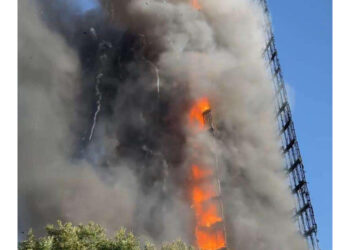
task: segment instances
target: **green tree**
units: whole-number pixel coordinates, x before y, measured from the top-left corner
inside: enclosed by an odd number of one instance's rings
[[[180,240],[177,240],[177,241],[169,243],[165,243],[161,248],[161,250],[194,250],[195,248],[191,246],[187,246],[185,243]]]
[[[122,228],[114,234],[116,235],[112,239],[108,238],[105,232],[105,229],[99,225],[92,222],[86,225],[80,224],[76,227],[71,223],[63,223],[58,220],[57,226],[49,225],[46,228],[47,235],[43,237],[37,238],[31,229],[29,231],[27,235],[27,239],[20,243],[19,248],[21,250],[142,250],[158,250],[152,243],[148,242],[141,244],[140,240],[131,232],[127,232],[125,228]],[[193,250],[194,248],[187,245],[180,240],[162,245],[161,250]]]

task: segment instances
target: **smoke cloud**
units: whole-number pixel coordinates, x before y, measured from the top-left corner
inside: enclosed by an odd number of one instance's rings
[[[189,164],[193,155],[193,141],[204,146],[201,160],[206,164],[214,164],[217,156],[222,184],[222,196],[229,249],[306,249],[306,244],[296,230],[296,225],[292,220],[293,202],[283,170],[273,111],[273,89],[261,54],[265,43],[262,24],[263,16],[258,6],[249,0],[200,1],[201,10],[194,9],[187,0],[150,1],[126,0],[100,1],[101,7],[82,13],[67,0],[55,1],[19,1],[19,231],[26,231],[30,227],[39,232],[48,223],[53,223],[58,219],[84,223],[91,220],[101,224],[112,231],[124,226],[157,243],[181,238],[189,243],[193,243],[193,212],[188,200]],[[215,141],[210,133],[195,135],[188,124],[188,111],[193,102],[202,96],[210,100],[217,135]]]

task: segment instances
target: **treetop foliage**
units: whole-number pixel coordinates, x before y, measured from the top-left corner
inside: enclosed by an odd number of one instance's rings
[[[110,239],[107,236],[104,228],[97,224],[91,222],[86,225],[80,224],[75,226],[71,223],[62,223],[61,221],[57,221],[57,226],[51,225],[46,226],[47,235],[43,237],[37,238],[31,229],[29,231],[27,235],[27,239],[20,243],[19,250],[158,250],[151,242],[142,243],[132,232],[127,232],[125,228],[122,228],[116,232],[114,237]],[[195,248],[188,246],[180,240],[169,243],[165,243],[161,246],[160,250],[194,250]]]

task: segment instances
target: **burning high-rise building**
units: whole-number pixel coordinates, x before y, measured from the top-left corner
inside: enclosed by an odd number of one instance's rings
[[[308,239],[309,247],[317,249],[316,229],[302,165],[270,25],[265,1],[239,0],[148,0],[101,0],[98,8],[82,14],[77,12],[68,1],[49,1],[39,0],[31,3],[20,2],[19,37],[19,137],[20,141],[19,160],[20,228],[40,227],[59,218],[76,222],[95,221],[110,229],[125,226],[156,242],[181,238],[201,249],[307,249],[306,244],[292,219],[293,201],[284,172],[277,131],[282,135],[286,168],[292,180],[292,190],[299,202],[296,214],[301,226],[300,231]],[[262,53],[266,56],[276,88],[274,92]],[[276,98],[277,114],[273,105]],[[275,120],[276,114],[279,122],[277,128]]]

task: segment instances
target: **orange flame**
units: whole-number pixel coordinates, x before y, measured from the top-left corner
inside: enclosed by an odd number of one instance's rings
[[[202,187],[194,186],[196,187],[193,187],[192,195],[192,199],[195,205],[196,204],[209,200],[211,198],[215,197],[215,193],[213,189],[207,188],[207,190]]]
[[[222,248],[226,246],[225,236],[223,228],[219,224],[214,226],[214,224],[224,221],[220,214],[221,209],[219,201],[215,197],[218,195],[215,187],[214,171],[208,167],[204,167],[199,165],[193,164],[191,170],[193,183],[191,192],[192,206],[194,210],[196,224],[195,229],[195,235],[198,248],[202,250],[214,250]],[[189,113],[189,121],[192,126],[201,130],[205,128],[206,122],[203,114],[210,109],[210,104],[208,98],[204,97],[194,102]],[[200,154],[201,148],[193,144],[195,155]],[[192,0],[192,6],[199,6],[198,0]]]
[[[210,106],[208,98],[204,97],[196,101],[192,107],[191,107],[189,115],[190,124],[194,125],[199,128],[202,129],[205,127],[205,121],[203,115],[204,112],[208,110],[210,110]]]
[[[216,223],[222,221],[222,219],[219,215],[218,208],[217,204],[213,203],[210,203],[206,205],[208,206],[201,205],[203,204],[198,204],[194,206],[196,215],[197,221],[198,226],[205,227],[209,228],[210,227]]]
[[[192,190],[192,202],[196,220],[196,232],[195,232],[197,243],[199,249],[218,249],[223,247],[226,245],[223,231],[218,229],[214,230],[210,228],[215,224],[222,221],[222,217],[220,217],[219,212],[220,208],[217,200],[212,199],[216,196],[214,185],[209,183],[202,178],[212,175],[212,171],[207,169],[203,169],[197,165],[192,165],[192,178],[196,181],[202,180],[202,182],[194,183]],[[206,230],[202,229],[206,228]]]
[[[192,173],[193,179],[198,180],[205,178],[212,175],[214,173],[210,170],[206,169],[202,169],[198,166],[197,165],[193,165],[192,168]]]
[[[196,10],[200,10],[201,9],[201,5],[199,4],[199,0],[191,0],[191,3],[192,7],[196,9]]]
[[[200,249],[213,250],[222,248],[226,246],[225,240],[224,233],[221,229],[215,232],[209,232],[196,228],[196,233],[197,243]]]

